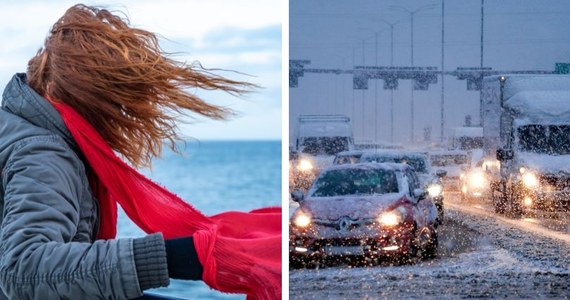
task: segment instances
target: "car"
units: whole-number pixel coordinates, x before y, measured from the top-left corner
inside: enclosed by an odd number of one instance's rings
[[[460,177],[461,183],[461,201],[468,202],[475,200],[486,199],[490,197],[491,187],[491,182],[490,178],[498,173],[500,164],[496,159],[489,158],[485,158],[478,161],[469,169],[463,172]]]
[[[418,177],[413,168],[408,165],[396,163],[360,163],[332,166],[324,170],[315,181],[307,193],[296,191],[292,193],[292,199],[300,204],[292,215],[290,221],[290,265],[295,268],[318,263],[326,258],[363,257],[377,260],[394,258],[402,262],[409,262],[418,257],[434,257],[437,252],[438,241],[437,226],[437,209],[433,200],[421,186]]]
[[[390,162],[407,164],[414,168],[420,180],[421,187],[426,189],[438,208],[438,222],[442,223],[444,219],[444,197],[442,179],[448,173],[444,170],[433,170],[429,161],[427,153],[419,151],[391,150],[375,150],[377,151],[363,153],[358,162],[373,162],[377,163]]]
[[[461,173],[470,168],[471,159],[469,152],[461,150],[438,150],[436,151],[429,151],[429,157],[430,163],[432,167],[446,171],[446,176],[442,179],[443,187],[445,192],[459,192],[461,189],[461,182],[460,177]]]

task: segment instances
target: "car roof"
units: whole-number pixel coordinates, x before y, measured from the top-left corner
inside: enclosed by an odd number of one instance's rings
[[[405,156],[410,157],[414,157],[427,159],[429,157],[428,156],[427,152],[420,151],[400,150],[396,151],[392,150],[377,150],[379,151],[375,151],[363,153],[362,158],[367,157],[401,157]]]
[[[412,168],[409,165],[401,163],[394,163],[390,162],[384,163],[380,163],[366,162],[364,163],[347,164],[337,165],[333,165],[326,168],[321,172],[325,172],[331,170],[357,169],[361,170],[382,169],[386,170],[403,171],[407,169]]]
[[[342,156],[347,156],[360,155],[365,153],[371,150],[348,150],[346,151],[342,151],[337,153],[336,155],[337,157]]]

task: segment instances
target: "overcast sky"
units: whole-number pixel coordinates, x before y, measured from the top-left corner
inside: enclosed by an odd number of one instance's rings
[[[219,104],[229,106],[237,111],[238,115],[229,121],[194,120],[194,124],[182,126],[183,134],[200,140],[217,139],[281,139],[281,22],[284,4],[279,0],[249,0],[245,1],[225,0],[202,1],[198,0],[169,0],[163,1],[143,0],[102,1],[83,1],[88,5],[96,5],[126,12],[133,26],[142,28],[157,33],[164,37],[162,45],[166,51],[186,53],[175,58],[190,62],[198,60],[207,68],[220,68],[238,71],[251,75],[246,77],[231,73],[219,73],[232,78],[254,82],[264,87],[255,93],[240,99],[220,93],[200,93],[205,98]],[[17,1],[0,0],[0,86],[3,88],[15,72],[25,72],[27,62],[41,46],[50,27],[75,1],[55,1],[39,0]]]
[[[311,60],[310,68],[335,68],[350,69],[353,65],[390,66],[391,50],[394,49],[394,66],[409,67],[411,63],[411,23],[409,11],[424,8],[414,14],[414,66],[421,67],[433,66],[441,70],[442,0],[290,0],[290,58]],[[553,71],[556,62],[570,62],[570,0],[484,0],[483,66],[499,70],[538,70]],[[370,141],[390,141],[390,92],[383,89],[383,80],[370,80],[368,90],[352,90],[352,75],[328,75],[307,73],[299,81],[299,88],[290,88],[290,135],[293,139],[296,117],[303,113],[343,113],[353,117],[355,139]],[[445,0],[445,70],[450,71],[460,67],[479,67],[481,56],[481,0]],[[471,115],[474,124],[479,123],[479,91],[466,91],[466,82],[446,75],[444,90],[444,136],[448,136],[454,127],[462,125],[466,115]],[[414,91],[414,138],[423,138],[423,128],[431,128],[431,140],[440,140],[441,81],[438,77],[438,83],[430,86],[428,91]],[[411,136],[411,89],[409,80],[400,80],[398,89],[394,93],[394,142],[408,144]],[[394,44],[390,44],[390,27],[384,22],[398,22],[394,27]]]

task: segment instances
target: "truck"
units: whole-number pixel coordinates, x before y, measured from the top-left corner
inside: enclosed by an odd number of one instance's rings
[[[476,149],[481,149],[483,146],[483,128],[479,126],[464,126],[462,127],[455,127],[453,131],[452,142],[452,149],[468,151]]]
[[[307,190],[322,169],[332,164],[335,154],[343,151],[354,150],[353,134],[351,122],[349,117],[342,115],[299,115],[295,131],[295,147],[290,154],[290,166],[289,170],[290,190]]]
[[[343,115],[300,115],[297,122],[296,147],[299,152],[314,155],[334,155],[340,151],[354,150],[353,132],[350,118]]]
[[[499,162],[499,170],[490,177],[490,195],[496,212],[516,217],[539,210],[552,211],[568,210],[570,197],[570,76],[553,74],[507,74],[487,77],[483,78],[482,95],[482,122],[484,141],[484,150],[487,155],[494,155]]]

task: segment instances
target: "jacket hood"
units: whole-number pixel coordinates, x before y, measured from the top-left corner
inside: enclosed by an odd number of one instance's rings
[[[302,211],[309,214],[315,219],[336,220],[343,216],[347,216],[354,220],[366,218],[375,218],[383,211],[387,209],[405,196],[401,193],[394,193],[375,196],[371,196],[363,197],[359,196],[333,197],[322,197],[308,198],[301,203],[300,207]]]
[[[51,104],[34,90],[27,84],[26,74],[19,73],[14,75],[4,90],[2,97],[2,109],[13,114],[25,119],[34,125],[48,130],[55,133],[60,136],[71,146],[76,150],[78,149],[76,144],[71,134],[65,125],[59,114]]]

